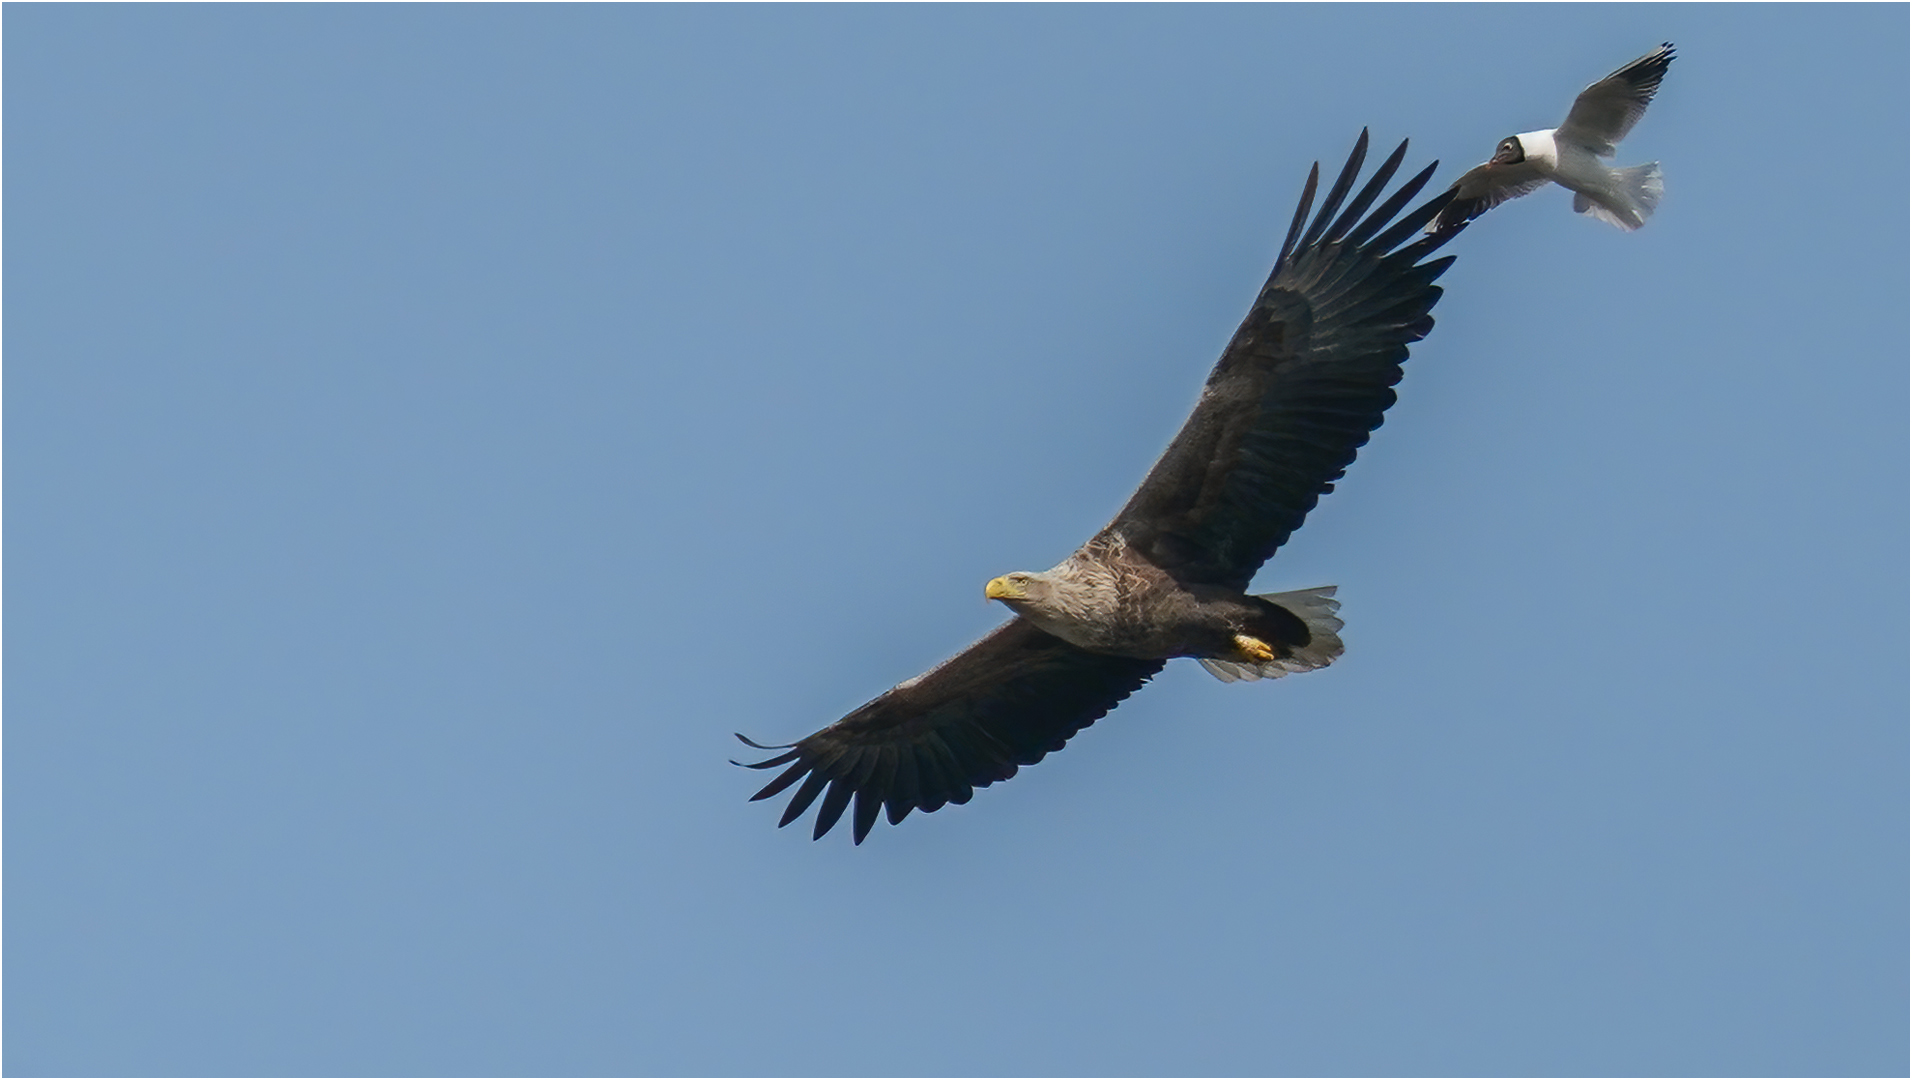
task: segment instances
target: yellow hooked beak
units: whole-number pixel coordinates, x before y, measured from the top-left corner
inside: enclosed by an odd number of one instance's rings
[[[1020,600],[1026,598],[1024,590],[1020,584],[1012,581],[1007,577],[996,577],[988,582],[985,589],[985,595],[987,599],[996,600]]]

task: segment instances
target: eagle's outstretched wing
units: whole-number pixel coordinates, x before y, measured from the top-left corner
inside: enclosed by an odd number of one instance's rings
[[[1014,776],[1020,766],[1034,764],[1115,706],[1161,669],[1165,662],[1087,653],[1017,617],[942,665],[883,694],[836,723],[788,747],[765,746],[737,736],[758,749],[788,751],[749,768],[789,767],[752,797],[753,801],[774,796],[802,779],[803,783],[786,807],[779,826],[795,821],[820,794],[824,795],[812,836],[819,838],[836,824],[854,795],[853,838],[860,845],[882,808],[893,825],[915,808],[929,813],[948,803],[968,803],[973,789]]]
[[[1359,171],[1367,146],[1366,130],[1306,234],[1302,235],[1319,176],[1312,172],[1276,267],[1214,369],[1189,420],[1110,527],[1133,549],[1185,582],[1245,589],[1257,569],[1289,536],[1354,459],[1393,402],[1408,344],[1425,336],[1434,324],[1429,312],[1442,292],[1434,283],[1453,259],[1421,260],[1459,233],[1460,226],[1412,241],[1453,197],[1449,191],[1395,221],[1394,216],[1426,183],[1436,164],[1416,175],[1363,219],[1406,154],[1405,140],[1338,218],[1334,216]]]

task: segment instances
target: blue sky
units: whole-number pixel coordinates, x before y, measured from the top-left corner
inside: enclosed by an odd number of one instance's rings
[[[1907,8],[1906,7],[10,7],[6,13],[6,1070],[11,1073],[1903,1074],[1907,1066]],[[1183,662],[1052,758],[960,807],[816,844],[757,803],[729,733],[792,740],[961,648],[1004,616],[980,597],[989,576],[1051,565],[1111,517],[1175,430],[1269,265],[1311,161],[1339,162],[1362,127],[1451,178],[1511,133],[1556,124],[1578,89],[1666,39],[1681,56],[1619,161],[1665,163],[1661,214],[1630,236],[1575,215],[1557,188],[1503,207],[1470,229],[1384,429],[1257,584],[1342,587],[1348,655],[1323,673],[1226,687]]]

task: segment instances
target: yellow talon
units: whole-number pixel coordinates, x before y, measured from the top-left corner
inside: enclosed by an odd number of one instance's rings
[[[1235,646],[1244,657],[1259,662],[1266,662],[1275,659],[1275,652],[1266,642],[1252,636],[1238,633],[1233,638]]]

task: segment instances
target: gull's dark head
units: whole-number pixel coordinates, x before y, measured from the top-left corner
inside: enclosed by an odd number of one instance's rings
[[[1488,164],[1500,165],[1524,163],[1526,157],[1524,148],[1518,136],[1511,136],[1504,139],[1498,144],[1495,152]]]

